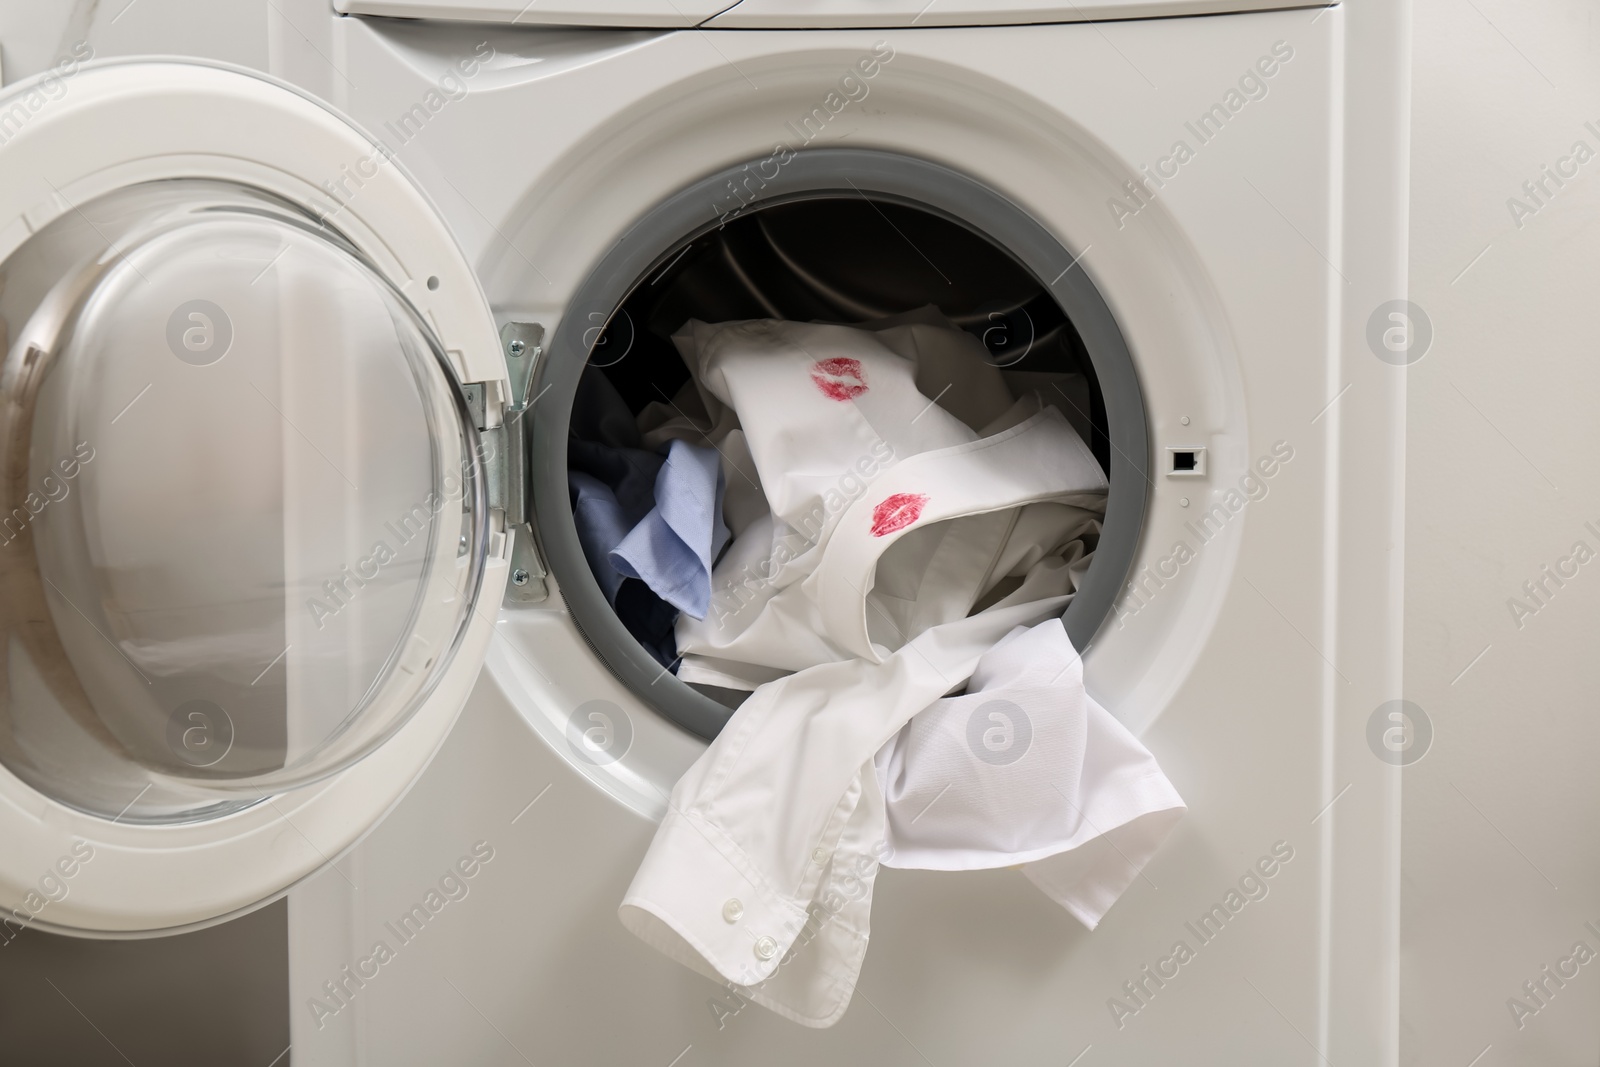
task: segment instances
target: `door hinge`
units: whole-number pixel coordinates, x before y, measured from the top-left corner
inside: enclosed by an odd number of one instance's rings
[[[490,509],[503,511],[507,534],[512,538],[510,579],[505,599],[520,603],[540,602],[548,598],[547,573],[534,543],[529,504],[528,451],[528,427],[526,423],[531,408],[530,391],[535,363],[542,353],[543,327],[536,323],[509,322],[500,331],[502,350],[508,369],[508,394],[498,427],[485,427],[487,399],[482,382],[463,387],[484,447],[483,460]]]

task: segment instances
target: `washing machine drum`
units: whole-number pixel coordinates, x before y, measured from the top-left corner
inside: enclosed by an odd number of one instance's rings
[[[763,601],[776,551],[739,534],[747,511],[814,540],[818,518],[787,506],[782,476],[767,486],[772,470],[755,472],[744,445],[817,390],[804,374],[788,385],[772,383],[771,414],[737,412],[761,424],[722,440],[713,385],[691,374],[698,323],[779,322],[811,330],[871,331],[882,340],[910,329],[917,405],[903,419],[917,433],[950,422],[974,434],[1020,396],[1041,395],[1076,431],[1111,484],[1103,536],[1065,623],[1075,646],[1086,649],[1111,608],[1140,538],[1148,451],[1142,402],[1130,358],[1109,310],[1066,248],[1020,208],[977,182],[931,163],[877,151],[816,149],[792,160],[762,198],[729,218],[704,214],[725,174],[683,190],[642,219],[595,269],[574,298],[575,307],[614,307],[607,315],[561,324],[534,386],[543,406],[533,432],[533,492],[542,547],[574,620],[610,669],[650,707],[702,737],[712,738],[756,683],[844,653],[799,636],[792,660],[739,667],[721,649],[751,596]],[[614,398],[613,421],[638,422],[643,450],[660,446],[677,423],[691,445],[709,433],[722,454],[727,497],[724,514],[736,537],[716,566],[707,618],[640,631],[671,609],[648,612],[605,572],[605,554],[581,543],[568,502],[569,451],[594,419],[591,402],[598,393]],[[877,472],[872,440],[819,439],[812,428],[794,436],[795,480],[845,470],[805,456],[805,448],[842,449]],[[824,366],[833,349],[820,339],[806,364],[845,396],[860,388],[847,359]],[[924,450],[894,446],[897,457]]]

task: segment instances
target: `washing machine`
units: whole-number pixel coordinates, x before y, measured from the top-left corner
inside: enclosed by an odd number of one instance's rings
[[[270,71],[205,60],[67,58],[0,99],[0,319],[5,327],[6,701],[0,740],[0,898],[10,927],[115,939],[203,928],[288,895],[292,1063],[1394,1063],[1399,771],[1372,726],[1399,688],[1403,364],[1391,340],[1404,295],[1406,10],[1402,5],[1186,0],[873,3],[856,0],[557,3],[343,0],[269,6]],[[673,393],[687,375],[667,339],[688,318],[864,321],[930,304],[981,340],[1007,375],[1053,381],[1111,483],[1096,561],[1064,617],[1092,693],[1153,751],[1189,806],[1173,835],[1092,933],[1010,871],[879,873],[872,948],[847,1015],[830,1028],[801,1028],[660,956],[621,927],[616,910],[678,779],[738,708],[739,692],[684,683],[656,661],[610,608],[582,557],[566,487],[566,444],[579,374],[598,367],[634,407]]]

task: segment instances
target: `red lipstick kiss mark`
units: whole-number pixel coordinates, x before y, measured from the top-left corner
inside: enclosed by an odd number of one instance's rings
[[[898,493],[888,497],[874,508],[871,532],[874,537],[882,537],[905,528],[917,521],[930,497],[924,494]]]
[[[852,358],[836,357],[821,360],[815,363],[811,371],[811,378],[823,395],[837,401],[852,400],[868,391],[867,379],[860,361]]]

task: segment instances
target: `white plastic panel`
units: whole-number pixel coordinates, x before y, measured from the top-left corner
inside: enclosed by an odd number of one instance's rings
[[[729,7],[729,0],[555,0],[381,0],[334,0],[334,9],[345,14],[389,16],[422,19],[459,20],[535,26],[590,26],[679,28],[697,25]]]
[[[709,28],[826,28],[980,26],[1172,17],[1327,5],[1311,0],[1101,0],[1077,4],[1069,0],[812,0],[742,0],[705,24]]]

